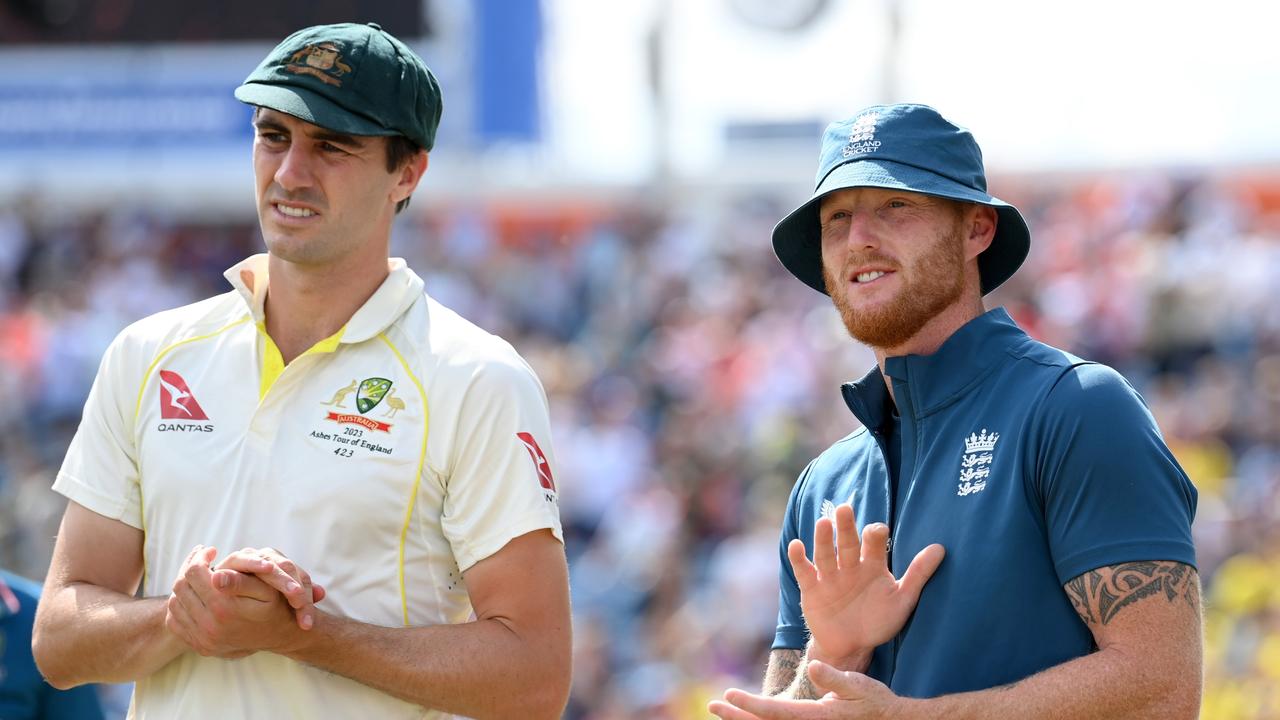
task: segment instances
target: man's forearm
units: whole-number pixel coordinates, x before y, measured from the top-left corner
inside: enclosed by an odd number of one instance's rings
[[[907,717],[922,720],[943,717],[953,720],[1122,720],[1126,718],[1162,717],[1172,720],[1198,717],[1201,679],[1194,666],[1187,670],[1156,666],[1139,653],[1127,654],[1111,647],[1062,664],[1012,684],[986,690],[912,701]]]
[[[40,670],[52,686],[62,689],[88,683],[115,683],[136,681],[162,668],[188,648],[165,627],[166,598],[139,599],[87,583],[71,583],[44,594],[40,602],[33,634],[33,654]]]
[[[318,612],[315,628],[299,636],[303,643],[282,652],[285,656],[346,677],[421,706],[475,718],[560,718],[567,698],[570,676],[568,659],[548,658],[545,646],[552,644],[519,637],[514,630],[498,620],[481,620],[462,624],[401,628],[381,627]]]

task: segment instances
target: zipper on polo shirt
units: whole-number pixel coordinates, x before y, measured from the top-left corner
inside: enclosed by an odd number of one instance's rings
[[[898,485],[905,489],[903,502],[898,503],[896,497],[897,488],[890,488],[895,494],[893,502],[893,522],[895,527],[914,486],[920,456],[919,426],[908,383],[904,380],[900,385],[895,385],[895,398],[899,403],[899,416],[901,420],[899,429],[901,450],[899,460],[901,464],[898,474]],[[894,638],[889,680],[891,682],[895,675],[903,635],[913,619],[915,609]],[[892,573],[892,554],[895,537],[891,530],[889,541],[889,549],[890,569]],[[906,441],[908,425],[910,429],[911,445],[909,453]]]
[[[887,561],[890,568],[892,568],[892,540],[894,527],[896,523],[896,518],[894,514],[895,506],[894,492],[895,488],[892,479],[892,472],[887,441],[884,433],[880,428],[869,429],[881,452],[886,472],[885,476],[886,484],[886,500],[888,507],[885,512],[886,524],[890,531],[887,550]]]

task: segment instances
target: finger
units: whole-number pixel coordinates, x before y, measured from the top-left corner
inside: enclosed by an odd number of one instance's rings
[[[814,535],[813,562],[816,567],[820,578],[828,577],[834,574],[837,569],[834,544],[834,530],[830,518],[824,517],[816,521]]]
[[[887,567],[887,542],[889,535],[889,527],[883,523],[872,523],[863,528],[862,537],[861,562],[869,563],[871,567]]]
[[[171,595],[166,603],[166,628],[189,646],[195,647],[195,626],[189,614],[175,595]]]
[[[192,626],[204,633],[212,633],[215,628],[215,625],[204,602],[187,581],[183,579],[176,583],[172,595],[183,608],[192,620]]]
[[[188,554],[180,567],[185,570],[185,568],[193,562],[196,556],[205,546],[198,544]]]
[[[185,574],[176,579],[172,587],[172,595],[187,608],[189,612],[203,608],[204,604],[191,587]]]
[[[225,569],[255,575],[268,585],[285,596],[292,607],[298,607],[302,602],[297,599],[303,590],[302,585],[275,563],[260,557],[252,557],[239,553],[226,557],[217,569]]]
[[[758,716],[752,714],[738,708],[724,701],[717,700],[709,703],[707,709],[715,716],[724,720],[759,720]]]
[[[298,571],[301,577],[303,587],[302,598],[306,603],[296,611],[296,619],[300,628],[304,630],[308,630],[314,625],[314,616],[312,610],[314,604],[313,591],[314,593],[313,584],[309,575],[298,567]]]
[[[312,586],[312,598],[313,604],[318,603],[323,600],[327,593],[324,587],[318,583],[314,583]]]
[[[217,564],[216,569],[223,569],[252,574],[271,571],[274,564],[263,558],[255,551],[241,550],[227,556]]]
[[[221,569],[211,573],[212,585],[225,594],[247,598],[263,602],[272,602],[279,594],[276,590],[254,575],[226,569]]]
[[[208,564],[196,563],[188,567],[184,575],[186,584],[199,599],[202,605],[208,608],[216,599],[211,570]]]
[[[296,622],[301,629],[308,630],[313,626],[314,621],[311,580],[309,574],[276,548],[268,548],[264,550],[263,557],[271,561],[281,570],[292,577],[298,589],[286,592],[286,598],[295,610]]]
[[[818,581],[816,567],[808,560],[803,542],[798,539],[792,539],[787,548],[788,557],[800,589],[803,593],[813,587]]]
[[[856,528],[854,511],[851,504],[842,504],[836,507],[835,516],[837,550],[838,556],[837,560],[841,568],[855,566],[858,562],[860,551],[860,545]]]
[[[808,677],[815,687],[823,693],[833,692],[840,698],[849,700],[862,698],[866,696],[869,689],[863,681],[871,680],[861,673],[845,672],[837,669],[820,661],[809,661],[807,668]]]
[[[283,591],[291,606],[301,611],[311,606],[310,577],[290,559],[282,553],[273,548],[268,548],[263,552],[263,557],[274,565],[277,570],[289,578],[293,583],[286,582],[285,585],[287,589]]]
[[[913,559],[899,583],[899,589],[909,597],[913,605],[917,600],[924,586],[937,570],[945,556],[945,550],[941,544],[932,544],[921,550]]]
[[[785,720],[795,718],[815,718],[822,709],[815,701],[803,701],[758,695],[735,689],[730,689],[724,693],[724,699],[733,706],[747,713],[746,718],[755,717],[761,720]]]

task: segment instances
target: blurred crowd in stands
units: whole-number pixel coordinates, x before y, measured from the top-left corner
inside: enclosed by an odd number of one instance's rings
[[[705,718],[705,700],[731,685],[758,687],[776,622],[779,527],[789,487],[810,458],[857,426],[837,392],[840,383],[865,373],[874,357],[847,338],[829,301],[788,276],[771,254],[768,237],[787,203],[768,192],[720,193],[714,202],[656,194],[633,202],[522,199],[440,207],[419,199],[397,226],[392,248],[425,278],[428,292],[481,326],[510,340],[538,371],[550,397],[575,615],[575,676],[569,719]],[[1203,718],[1231,720],[1280,717],[1280,179],[1136,174],[1081,178],[1004,178],[992,186],[1026,213],[1033,231],[1033,253],[1020,273],[987,301],[1004,305],[1033,336],[1118,368],[1143,393],[1172,448],[1201,492],[1195,529],[1205,594],[1207,679]],[[211,224],[127,206],[69,218],[49,199],[29,198],[0,210],[0,566],[39,580],[45,571],[64,501],[48,490],[75,427],[102,351],[121,328],[139,317],[228,289],[220,273],[261,246],[252,215]]]

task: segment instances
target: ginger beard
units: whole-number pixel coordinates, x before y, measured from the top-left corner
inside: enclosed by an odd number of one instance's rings
[[[828,267],[823,267],[825,286],[849,333],[855,340],[876,348],[891,348],[899,346],[911,339],[933,318],[961,297],[964,285],[963,234],[958,221],[950,230],[937,236],[926,250],[907,267],[895,262],[902,287],[890,301],[869,309],[857,309],[849,302],[845,284],[855,268],[868,261],[885,259],[850,255],[846,258],[840,280],[833,276]]]

